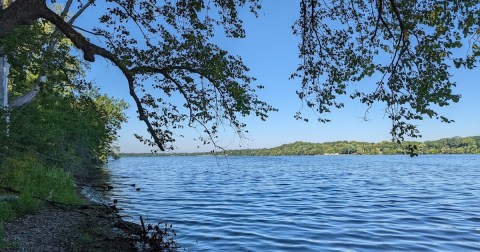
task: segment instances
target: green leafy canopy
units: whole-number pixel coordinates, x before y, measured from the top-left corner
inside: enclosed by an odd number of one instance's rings
[[[345,105],[337,100],[338,96],[349,95],[370,107],[377,102],[386,103],[386,111],[393,124],[391,131],[393,138],[399,142],[403,141],[405,136],[414,137],[420,136],[414,121],[426,117],[435,118],[447,123],[453,121],[437,113],[436,109],[459,101],[460,95],[452,93],[452,88],[457,84],[450,80],[452,67],[462,67],[473,68],[480,55],[479,44],[480,26],[480,1],[446,1],[380,0],[330,1],[302,0],[300,17],[294,27],[294,33],[302,38],[299,48],[299,55],[302,63],[291,77],[302,79],[302,88],[297,94],[310,107],[322,114],[330,111],[332,107],[340,108]],[[359,88],[355,90],[349,86],[363,80],[370,81],[373,88]],[[469,52],[463,58],[454,53],[460,47],[469,47]],[[325,122],[330,120],[322,116],[319,120]],[[303,118],[299,112],[296,118]],[[363,91],[370,89],[374,91]]]
[[[87,82],[84,79],[88,66],[80,59],[71,54],[72,44],[67,40],[51,25],[47,22],[38,21],[31,25],[19,27],[11,33],[4,39],[0,40],[0,45],[5,51],[11,65],[9,77],[9,93],[12,100],[31,90],[34,85],[39,84],[38,78],[45,75],[46,81],[41,83],[40,91],[31,103],[23,106],[14,108],[9,111],[9,126],[6,122],[6,111],[0,111],[0,157],[4,158],[19,155],[29,154],[43,160],[48,164],[71,172],[76,175],[86,175],[85,171],[100,163],[106,162],[108,156],[113,154],[117,138],[121,123],[126,121],[124,110],[127,104],[123,101],[111,98],[98,92],[93,83]]]
[[[259,7],[257,0],[212,1],[107,1],[100,7],[95,6],[95,1],[70,1],[58,2],[66,7],[61,13],[73,13],[69,16],[63,16],[51,10],[46,1],[16,0],[0,14],[0,34],[2,38],[20,25],[41,18],[50,22],[70,40],[74,46],[83,51],[84,60],[94,61],[97,54],[109,60],[120,69],[125,76],[139,115],[139,119],[144,121],[152,138],[138,138],[148,144],[158,146],[163,151],[173,140],[173,129],[180,128],[187,124],[202,127],[210,140],[214,140],[220,124],[230,125],[240,135],[244,130],[245,124],[240,121],[239,117],[253,114],[265,120],[268,112],[275,109],[258,99],[254,89],[251,85],[255,79],[247,74],[248,70],[239,57],[230,55],[216,45],[209,42],[217,28],[222,27],[228,37],[245,37],[245,32],[242,27],[237,8],[247,6],[254,14]],[[89,19],[98,18],[98,23],[90,27],[76,22],[81,15],[95,8],[96,12],[89,12]],[[184,100],[183,104],[172,103],[172,96],[181,96]]]
[[[221,29],[227,37],[241,38],[246,36],[238,10],[247,7],[255,16],[260,8],[260,0],[138,0],[109,0],[97,5],[95,0],[67,0],[58,2],[65,7],[61,13],[72,13],[68,16],[59,14],[47,7],[58,1],[16,0],[0,13],[0,39],[11,33],[19,26],[40,19],[50,22],[82,52],[85,60],[94,61],[96,56],[106,58],[119,68],[125,76],[140,119],[144,121],[151,138],[138,138],[146,143],[159,146],[162,151],[174,141],[173,130],[188,124],[202,127],[209,138],[214,141],[220,124],[229,124],[241,135],[246,125],[240,121],[240,117],[253,114],[264,120],[274,108],[257,98],[253,84],[255,79],[248,75],[248,69],[239,57],[231,55],[210,41]],[[295,34],[301,37],[299,48],[300,65],[291,78],[299,78],[302,84],[297,96],[320,114],[319,120],[325,122],[329,120],[323,116],[334,107],[340,108],[345,105],[337,100],[340,95],[347,95],[369,106],[378,103],[386,103],[386,111],[393,123],[391,134],[400,143],[405,136],[416,137],[420,135],[414,122],[425,117],[436,118],[447,123],[452,121],[437,113],[437,108],[458,101],[460,97],[451,90],[457,84],[450,80],[452,66],[474,68],[479,56],[479,1],[413,0],[336,0],[330,1],[300,0],[300,15],[293,27]],[[366,79],[371,80],[373,88],[362,88],[352,91],[352,84]],[[468,54],[462,58],[454,56],[454,50],[465,46],[469,47]],[[79,21],[87,12],[90,19],[99,21],[95,24]],[[171,98],[181,96],[183,101],[180,105]],[[298,112],[297,119],[306,119]]]

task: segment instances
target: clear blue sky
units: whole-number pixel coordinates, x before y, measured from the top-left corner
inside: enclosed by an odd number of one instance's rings
[[[362,120],[366,107],[355,100],[346,99],[346,108],[334,111],[328,117],[333,121],[327,124],[317,123],[314,119],[307,123],[295,120],[293,116],[302,106],[295,92],[300,86],[300,80],[289,80],[289,76],[295,71],[299,62],[297,44],[299,39],[293,36],[291,27],[299,13],[299,1],[264,1],[259,19],[244,11],[242,15],[247,33],[247,38],[238,40],[219,38],[216,42],[232,54],[241,56],[246,64],[251,70],[250,74],[258,79],[258,84],[263,84],[266,88],[258,93],[261,99],[278,108],[278,112],[271,113],[269,119],[265,122],[253,117],[245,118],[249,132],[248,139],[240,141],[228,128],[222,133],[219,145],[232,149],[245,148],[266,148],[296,141],[321,142],[343,140],[350,140],[376,142],[391,139],[389,134],[391,123],[384,113],[384,104],[378,104],[371,109],[368,115],[369,121]],[[460,102],[439,110],[441,114],[457,122],[450,124],[445,124],[433,119],[425,120],[418,123],[423,138],[420,140],[432,140],[445,137],[480,135],[480,70],[455,70],[453,78],[457,83],[456,93],[463,95]],[[128,94],[127,82],[118,70],[106,61],[97,57],[97,61],[93,63],[89,78],[94,79],[101,87],[102,91],[133,104],[133,100]],[[149,148],[138,142],[132,134],[137,133],[146,135],[146,126],[136,118],[136,109],[132,106],[127,112],[130,121],[124,124],[120,134],[119,144],[122,152],[148,152]],[[202,143],[193,140],[199,135],[195,129],[186,129],[177,133],[185,136],[177,139],[175,152],[209,151],[214,148],[210,146],[196,148]],[[364,82],[357,85],[375,85],[372,83]]]

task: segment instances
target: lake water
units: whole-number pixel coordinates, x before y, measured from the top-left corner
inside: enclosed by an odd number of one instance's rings
[[[113,197],[119,200],[118,206],[124,209],[121,213],[132,216],[136,222],[140,214],[152,220],[163,220],[172,224],[177,233],[177,242],[188,251],[480,251],[480,155],[426,155],[414,158],[406,156],[312,156],[290,157],[125,157],[108,164],[114,186]],[[129,184],[134,184],[142,190],[138,191]]]

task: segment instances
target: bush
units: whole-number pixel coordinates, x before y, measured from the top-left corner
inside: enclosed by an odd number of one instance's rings
[[[0,223],[4,222],[2,221],[7,221],[13,219],[15,215],[15,213],[11,207],[7,202],[4,202],[0,201]]]
[[[32,214],[38,211],[42,205],[40,200],[32,197],[32,196],[26,193],[20,196],[19,199],[15,200],[11,202],[12,207],[18,215],[21,215]]]
[[[4,233],[3,228],[3,221],[0,221],[0,250],[5,247],[5,243],[4,245],[5,242],[3,240],[3,234],[4,236],[3,231]]]
[[[34,198],[47,199],[67,204],[78,204],[82,203],[75,190],[75,186],[71,175],[60,168],[49,166],[33,155],[27,155],[29,154],[6,158],[0,171],[0,182],[22,193],[17,206],[21,209],[28,211],[28,209],[35,209],[38,204]]]
[[[0,201],[0,251],[4,246],[5,248],[6,244],[4,244],[3,237],[3,231],[4,233],[3,227],[3,223],[4,221],[13,219],[15,217],[15,213],[11,206],[6,202],[4,202]]]
[[[42,205],[42,199],[47,199],[58,202],[68,204],[79,204],[83,203],[76,193],[75,187],[72,176],[62,169],[47,165],[39,158],[32,154],[18,154],[4,158],[0,164],[0,185],[20,192],[19,198],[6,201],[0,201],[0,250],[8,245],[3,242],[3,222],[13,219],[17,215],[31,214],[37,212]]]
[[[115,100],[100,94],[95,90],[86,91],[79,94],[52,90],[41,92],[32,103],[14,110],[10,114],[10,128],[8,137],[0,137],[0,141],[9,148],[2,150],[0,146],[0,159],[2,153],[8,154],[29,152],[36,155],[48,165],[61,168],[78,177],[86,177],[91,169],[107,161],[107,156],[114,152],[112,143],[117,139],[117,132],[121,125],[126,119],[122,111],[127,106],[123,101]],[[2,126],[0,121],[0,132],[5,132]]]

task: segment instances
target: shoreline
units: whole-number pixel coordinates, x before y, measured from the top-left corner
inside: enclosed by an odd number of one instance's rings
[[[292,157],[315,156],[408,156],[409,154],[374,154],[343,154],[339,153],[317,154],[295,154],[273,155],[256,155],[250,154],[252,155],[246,154],[242,155],[218,154],[203,154],[194,153],[196,154],[174,153],[157,154],[145,153],[122,153],[120,157],[136,157],[140,158],[147,157]],[[432,154],[428,153],[419,153],[418,156],[433,156],[437,155],[441,156],[443,155],[447,156],[452,155],[450,156],[458,155],[462,156],[471,155],[480,155],[480,153],[436,153]]]
[[[83,193],[85,189],[100,195],[107,203],[109,200],[103,191],[98,189],[108,184],[95,184],[97,176],[105,178],[109,174],[101,174],[101,169],[95,169],[93,176],[86,179],[76,179],[77,194],[86,202],[81,205],[67,205],[44,200],[43,205],[38,212],[13,219],[4,223],[4,240],[8,246],[3,251],[99,251],[137,251],[135,244],[136,240],[134,236],[138,237],[138,225],[123,221],[118,213],[114,204],[99,203],[94,201]],[[132,226],[137,228],[136,231]]]
[[[389,141],[374,142],[356,141],[339,141],[316,143],[298,141],[274,147],[266,148],[258,148],[236,149],[228,150],[224,149],[205,152],[149,153],[119,153],[119,157],[126,156],[220,156],[224,155],[233,156],[285,156],[336,155],[418,155],[455,154],[480,154],[480,136],[470,136],[466,137],[459,137],[443,138],[431,141],[404,141],[400,143]]]

